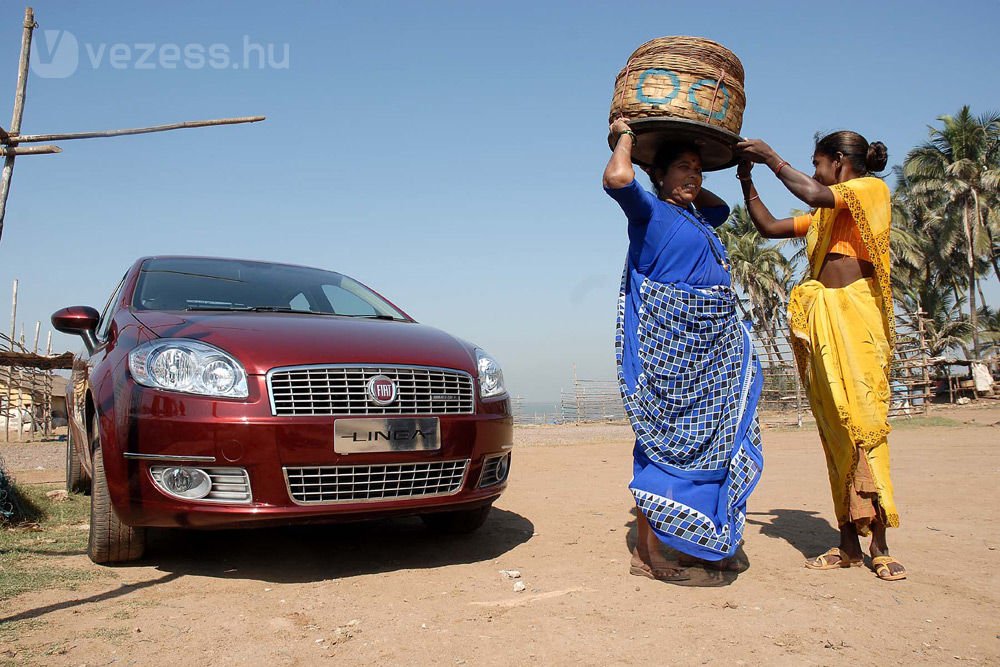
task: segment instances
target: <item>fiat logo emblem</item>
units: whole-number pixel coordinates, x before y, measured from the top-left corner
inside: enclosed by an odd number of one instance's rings
[[[384,375],[378,375],[371,378],[367,384],[367,391],[372,400],[377,404],[381,406],[392,404],[397,399],[397,391],[395,383],[388,377]]]

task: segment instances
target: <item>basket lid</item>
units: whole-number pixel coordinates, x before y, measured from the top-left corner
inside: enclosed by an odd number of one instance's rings
[[[664,144],[678,141],[689,142],[701,147],[703,171],[714,171],[728,168],[737,164],[738,158],[734,145],[741,140],[740,136],[723,128],[696,121],[672,117],[648,117],[629,121],[629,126],[636,135],[637,141],[632,152],[632,161],[643,168],[651,167],[656,154]],[[613,150],[614,137],[609,135],[608,142]]]

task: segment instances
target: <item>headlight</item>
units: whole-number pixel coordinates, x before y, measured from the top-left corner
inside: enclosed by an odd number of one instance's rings
[[[129,353],[129,369],[135,381],[144,386],[173,391],[225,398],[246,398],[248,394],[246,374],[241,364],[228,354],[220,349],[204,343],[188,339],[175,338],[150,341],[136,347]]]
[[[506,394],[506,390],[502,371],[497,361],[491,356],[482,350],[477,348],[476,353],[479,376],[480,394],[481,398],[487,398],[494,397]]]

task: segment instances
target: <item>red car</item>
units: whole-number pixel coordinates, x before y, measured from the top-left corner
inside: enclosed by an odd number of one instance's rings
[[[300,266],[216,258],[164,256],[140,259],[127,271],[102,313],[85,306],[66,307],[51,316],[56,330],[81,335],[87,349],[76,358],[66,397],[70,415],[67,448],[67,488],[92,493],[88,556],[97,563],[125,562],[143,556],[146,527],[216,528],[365,519],[393,515],[420,515],[431,528],[468,533],[480,527],[507,484],[514,421],[498,362],[481,349],[414,320],[375,292],[343,274]]]

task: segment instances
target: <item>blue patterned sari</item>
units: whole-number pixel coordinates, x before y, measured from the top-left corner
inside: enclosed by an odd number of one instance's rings
[[[675,550],[713,562],[733,555],[742,542],[747,499],[761,477],[763,461],[757,411],[762,382],[760,368],[747,330],[737,314],[736,298],[728,284],[696,287],[679,280],[661,280],[650,277],[651,271],[640,271],[630,257],[627,262],[618,305],[616,348],[619,382],[625,408],[636,435],[633,479],[630,487],[638,507],[660,540]],[[708,244],[725,270],[724,249],[703,221],[685,211],[683,225],[694,225],[698,233],[687,237],[686,245]],[[673,252],[684,252],[675,245]]]

